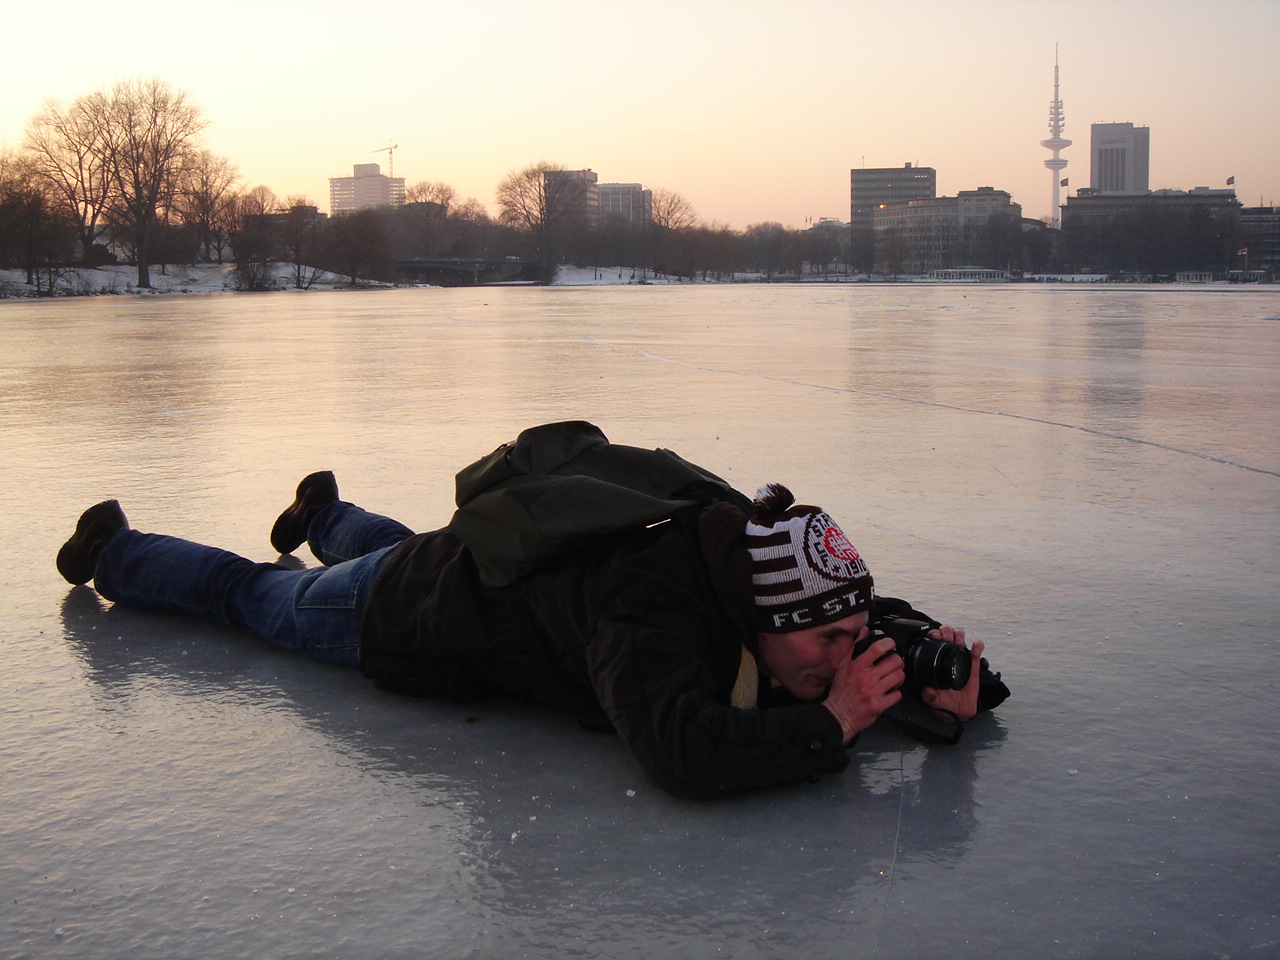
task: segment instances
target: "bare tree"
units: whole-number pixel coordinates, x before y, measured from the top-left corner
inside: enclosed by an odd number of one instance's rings
[[[750,268],[764,273],[766,279],[772,279],[777,272],[798,275],[802,272],[803,254],[795,232],[776,222],[763,222],[748,226],[743,237]]]
[[[799,248],[810,272],[820,273],[825,277],[840,263],[842,255],[847,262],[848,230],[841,225],[819,225],[801,232],[797,238]]]
[[[468,198],[452,206],[450,212],[451,217],[464,219],[479,222],[489,222],[490,218],[488,213],[480,202],[474,198]]]
[[[210,240],[216,252],[216,259],[218,263],[222,263],[224,259],[224,253],[236,231],[238,231],[242,222],[239,207],[239,194],[232,192],[218,209],[213,219]]]
[[[241,218],[248,216],[265,216],[281,212],[281,205],[277,196],[272,190],[264,185],[259,185],[239,195],[237,202],[238,212]]]
[[[200,136],[207,124],[200,109],[189,101],[185,92],[175,90],[159,78],[119,81],[107,95],[91,94],[94,104],[101,104],[106,160],[113,187],[107,214],[131,247],[137,264],[138,288],[150,288],[149,257],[157,229],[173,207],[178,190],[184,180]]]
[[[46,181],[78,225],[82,260],[87,263],[93,261],[93,248],[111,190],[111,175],[105,141],[103,108],[105,99],[100,94],[79,98],[66,108],[55,100],[46,100],[40,112],[29,121],[24,138],[24,146],[33,163],[35,172]]]
[[[456,190],[451,186],[442,182],[422,181],[409,186],[406,191],[406,202],[397,212],[397,223],[400,245],[410,254],[417,257],[432,257],[438,254],[443,245],[443,233],[448,220],[451,207],[456,203]]]
[[[27,283],[35,288],[38,295],[52,296],[57,281],[73,258],[78,243],[74,217],[60,204],[51,186],[34,167],[29,156],[18,158],[4,151],[0,156],[0,266],[16,265],[25,271]]]
[[[230,244],[241,288],[252,291],[268,290],[272,284],[272,264],[278,256],[281,246],[281,236],[274,215],[280,212],[280,204],[274,192],[267,187],[261,185],[235,197],[233,225],[230,231]]]
[[[744,236],[721,224],[712,223],[687,230],[673,235],[682,239],[680,255],[688,258],[690,276],[700,274],[703,279],[732,280],[743,259]]]
[[[553,277],[565,237],[582,211],[582,200],[586,187],[585,182],[572,177],[557,175],[567,171],[564,166],[543,161],[511,173],[498,185],[497,194],[501,222],[528,232],[534,238],[542,280],[548,283]]]
[[[645,238],[646,262],[658,273],[673,273],[679,276],[691,276],[694,272],[691,239],[688,235],[697,227],[698,219],[692,206],[682,195],[661,187],[653,192],[651,203],[650,222]]]
[[[664,188],[653,191],[651,205],[651,220],[658,227],[669,230],[683,230],[697,226],[698,219],[692,204],[681,195]]]
[[[324,271],[315,263],[320,253],[322,221],[317,206],[305,195],[293,195],[288,198],[282,233],[282,242],[287,258],[292,264],[294,285],[295,289],[309,289],[319,278]]]
[[[433,203],[438,204],[447,210],[453,206],[457,199],[456,190],[451,186],[442,182],[432,181],[421,181],[407,186],[405,194],[405,203]]]
[[[226,210],[235,203],[234,184],[240,179],[236,167],[228,159],[218,156],[207,150],[200,150],[194,154],[187,168],[187,176],[177,200],[178,211],[183,221],[195,229],[199,246],[206,261],[213,259],[213,252],[216,245],[219,262],[222,254],[222,243],[217,237],[226,221]]]
[[[876,236],[876,266],[882,273],[891,274],[895,280],[903,272],[904,266],[912,257],[914,252],[912,244],[899,228],[888,228],[881,234]]]
[[[361,280],[394,281],[396,274],[395,257],[387,227],[388,210],[377,208],[366,208],[328,219],[325,228],[325,249],[322,264],[331,272],[349,275],[352,286],[358,286]]]
[[[450,208],[447,224],[444,249],[451,255],[473,257],[483,259],[489,255],[489,243],[497,232],[507,232],[511,228],[496,228],[483,205],[473,198],[467,198],[455,204]]]

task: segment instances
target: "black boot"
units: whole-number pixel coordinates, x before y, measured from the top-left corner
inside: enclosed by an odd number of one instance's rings
[[[128,522],[117,500],[107,500],[95,505],[84,512],[79,519],[74,533],[58,552],[55,563],[59,572],[70,584],[77,585],[86,583],[93,578],[97,558],[103,546],[119,531],[128,528]]]
[[[295,501],[277,518],[271,530],[270,541],[273,548],[282,554],[291,553],[306,540],[308,524],[318,511],[339,499],[335,476],[331,471],[320,471],[306,476],[298,485]]]

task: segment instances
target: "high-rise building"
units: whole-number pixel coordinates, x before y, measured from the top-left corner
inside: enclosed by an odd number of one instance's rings
[[[647,224],[652,218],[652,191],[637,183],[604,183],[598,185],[599,220],[603,225],[611,220],[634,225]]]
[[[548,205],[564,205],[564,212],[567,216],[579,219],[592,229],[598,225],[600,202],[598,174],[589,169],[579,170],[550,170],[543,173]]]
[[[851,172],[850,258],[856,269],[871,272],[875,267],[877,259],[876,249],[875,214],[884,204],[898,201],[930,199],[936,197],[936,171],[930,167],[920,167],[907,163],[901,168],[854,168]]]
[[[907,162],[902,168],[856,168],[851,170],[851,214],[850,225],[855,235],[861,232],[870,233],[874,226],[875,211],[881,204],[903,200],[929,199],[936,196],[936,169],[929,167],[917,167]]]
[[[1090,188],[1095,191],[1136,193],[1148,191],[1149,185],[1150,132],[1148,127],[1136,127],[1131,123],[1096,123],[1091,125],[1091,161]]]
[[[371,207],[398,206],[405,202],[405,179],[382,175],[378,163],[367,163],[353,165],[353,177],[330,178],[330,213],[335,216]]]

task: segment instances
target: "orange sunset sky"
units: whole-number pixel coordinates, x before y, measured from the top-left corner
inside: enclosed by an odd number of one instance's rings
[[[207,146],[238,164],[245,188],[265,184],[281,197],[303,193],[327,209],[329,176],[350,176],[352,164],[388,160],[375,150],[395,142],[394,173],[410,182],[439,179],[494,211],[494,189],[505,173],[540,160],[596,170],[602,182],[638,182],[684,194],[704,220],[740,229],[765,220],[801,228],[810,217],[848,218],[849,169],[858,166],[933,165],[943,195],[986,185],[1010,191],[1030,218],[1050,214],[1050,173],[1043,166],[1056,41],[1067,120],[1069,192],[1089,183],[1089,123],[1122,120],[1151,127],[1151,188],[1234,185],[1245,205],[1280,203],[1280,55],[1280,3],[1275,0],[911,0],[700,0],[633,2],[561,0],[344,3],[273,0],[203,4],[0,0],[8,40],[0,66],[0,148],[18,148],[26,122],[47,98],[67,100],[127,77],[159,76],[189,93],[208,118]]]

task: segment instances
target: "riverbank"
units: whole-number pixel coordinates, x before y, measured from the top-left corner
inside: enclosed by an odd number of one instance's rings
[[[207,264],[152,266],[150,289],[136,287],[137,269],[128,265],[110,265],[94,268],[68,268],[55,274],[51,286],[48,276],[43,277],[40,284],[28,284],[25,271],[14,269],[0,270],[0,299],[85,296],[203,294],[245,292],[234,264]],[[629,267],[565,267],[561,267],[553,284],[569,286],[678,283],[676,279]],[[318,270],[303,289],[307,291],[352,290],[353,286],[364,289],[392,289],[431,286],[408,283],[394,284],[376,281],[361,281],[354,286],[348,276]],[[270,288],[266,292],[296,291],[293,263],[273,264]]]
[[[150,271],[151,289],[136,287],[137,268],[129,265],[109,265],[93,268],[69,268],[57,272],[51,281],[46,275],[39,286],[27,283],[26,271],[16,269],[0,270],[0,298],[62,297],[128,295],[201,294],[242,292],[240,279],[233,264],[206,264],[153,266]],[[321,272],[307,289],[314,290],[350,289],[351,283],[347,277]],[[275,290],[293,289],[293,265],[276,263],[273,267],[272,285]]]
[[[205,294],[245,292],[233,264],[210,264],[154,266],[151,271],[151,288],[136,287],[136,266],[111,265],[94,268],[69,268],[55,275],[50,295],[47,275],[39,286],[27,283],[25,271],[13,269],[0,270],[0,300],[57,297]],[[689,280],[622,266],[600,267],[561,266],[552,286],[672,285],[779,282],[804,283],[846,283],[961,284],[1018,282],[1092,284],[1119,282],[1100,275],[1047,274],[1023,277],[1015,281],[988,281],[941,279],[922,276],[883,277],[864,274],[836,274],[798,278],[770,278],[761,274],[741,272],[726,280]],[[318,271],[303,291],[351,290],[354,286],[348,276]],[[296,291],[293,264],[273,264],[272,286],[266,292]],[[397,289],[432,286],[423,284],[360,281],[355,287],[361,289]]]

